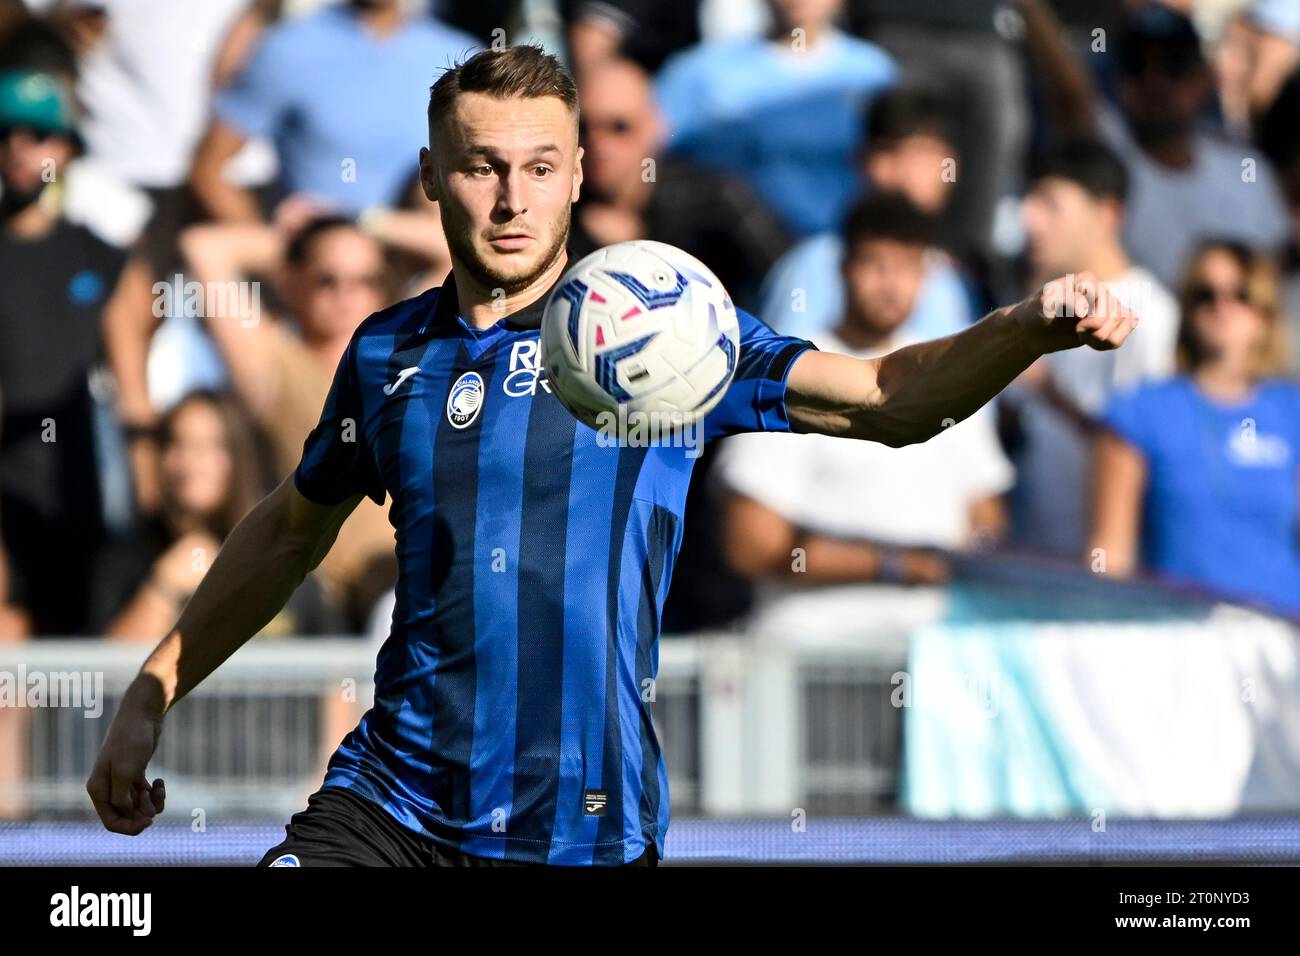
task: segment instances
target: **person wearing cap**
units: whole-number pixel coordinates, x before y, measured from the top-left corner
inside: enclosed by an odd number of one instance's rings
[[[100,625],[116,599],[101,572],[109,535],[101,487],[102,459],[112,454],[103,445],[96,400],[105,364],[120,381],[130,370],[122,367],[120,345],[151,307],[151,281],[144,265],[63,216],[61,205],[63,172],[80,151],[72,93],[67,81],[56,74],[32,70],[0,71],[0,531],[8,560],[8,594],[0,597],[15,612],[0,616],[15,636],[86,633]],[[107,470],[126,475],[126,462],[109,460]],[[126,413],[119,395],[118,417]]]
[[[1190,18],[1160,4],[1142,7],[1130,17],[1119,43],[1120,100],[1124,115],[1123,127],[1102,114],[1102,132],[1128,165],[1133,187],[1125,233],[1127,247],[1169,287],[1178,285],[1192,249],[1210,236],[1236,239],[1262,251],[1277,252],[1290,234],[1284,204],[1272,170],[1263,155],[1203,132],[1199,123],[1215,95],[1214,75],[1202,51],[1200,38]]]
[[[1216,96],[1215,78],[1192,20],[1163,3],[1148,3],[1129,14],[1115,43],[1118,108],[1100,99],[1083,67],[1071,60],[1056,58],[1055,86],[1067,85],[1080,95],[1069,98],[1071,114],[1062,109],[1054,118],[1054,126],[1081,134],[1094,129],[1123,160],[1129,174],[1130,188],[1123,240],[1135,262],[1149,269],[1164,286],[1177,288],[1193,249],[1208,238],[1228,238],[1272,255],[1284,247],[1291,229],[1277,179],[1261,150],[1226,139],[1203,128],[1206,116]]]

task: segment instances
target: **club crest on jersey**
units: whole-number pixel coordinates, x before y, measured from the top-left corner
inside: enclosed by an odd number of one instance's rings
[[[477,417],[483,401],[485,385],[482,378],[477,372],[469,371],[459,376],[452,386],[448,396],[446,411],[448,420],[453,427],[461,430],[472,424]]]
[[[269,864],[270,868],[286,867],[295,868],[302,866],[299,859],[295,854],[283,854]]]

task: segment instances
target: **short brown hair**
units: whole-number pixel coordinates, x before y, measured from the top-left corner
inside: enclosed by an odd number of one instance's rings
[[[430,133],[453,110],[457,96],[465,92],[483,93],[497,98],[524,97],[528,98],[555,97],[561,100],[576,117],[578,110],[578,94],[574,79],[557,58],[537,45],[521,45],[498,50],[490,49],[482,50],[443,73],[431,87],[428,114]]]
[[[1193,372],[1204,358],[1193,328],[1192,318],[1196,305],[1196,293],[1202,282],[1201,275],[1206,259],[1214,254],[1226,254],[1236,263],[1242,275],[1242,283],[1248,305],[1264,319],[1268,328],[1256,354],[1254,373],[1260,379],[1276,376],[1287,371],[1289,355],[1287,332],[1281,314],[1279,279],[1274,263],[1267,255],[1232,240],[1211,239],[1200,244],[1191,256],[1179,298],[1181,321],[1177,343],[1177,363],[1180,371]]]

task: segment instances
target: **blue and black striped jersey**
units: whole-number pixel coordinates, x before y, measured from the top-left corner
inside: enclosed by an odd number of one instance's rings
[[[378,655],[374,704],[332,757],[324,785],[348,788],[382,806],[403,825],[470,855],[564,865],[619,864],[637,858],[653,842],[661,855],[668,822],[667,774],[650,716],[661,610],[682,536],[682,514],[695,455],[685,447],[615,445],[572,417],[551,392],[540,367],[538,326],[546,297],[480,331],[459,316],[451,283],[371,316],[359,327],[339,365],[320,422],[310,435],[294,477],[301,495],[325,505],[364,493],[380,503],[389,495],[400,571],[390,635]],[[789,429],[784,400],[787,371],[809,342],[782,337],[742,310],[740,354],[735,377],[722,401],[704,420],[704,439],[745,431]]]

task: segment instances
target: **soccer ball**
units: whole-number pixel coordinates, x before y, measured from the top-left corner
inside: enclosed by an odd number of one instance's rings
[[[645,239],[616,243],[592,253],[568,269],[548,299],[541,325],[541,353],[549,383],[562,404],[581,422],[599,429],[622,409],[628,419],[658,417],[658,422],[687,423],[697,421],[720,401],[734,373],[739,352],[739,323],[734,304],[717,278],[701,261],[670,245]]]

